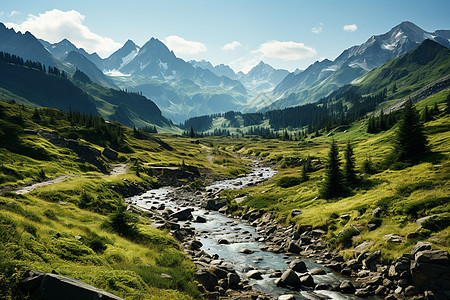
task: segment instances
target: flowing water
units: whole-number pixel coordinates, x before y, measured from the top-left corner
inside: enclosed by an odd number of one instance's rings
[[[236,271],[242,279],[246,279],[245,272],[254,269],[261,271],[263,279],[257,280],[249,278],[249,283],[256,289],[264,292],[277,299],[278,295],[293,294],[299,299],[359,299],[353,295],[345,295],[341,293],[332,291],[292,291],[288,289],[277,287],[274,283],[274,278],[268,277],[277,270],[284,271],[288,265],[295,257],[260,250],[265,246],[263,242],[257,241],[261,238],[252,226],[237,219],[230,218],[216,212],[210,212],[198,207],[194,207],[193,217],[201,216],[207,219],[207,223],[179,222],[183,226],[189,226],[197,230],[197,238],[203,243],[202,250],[212,255],[216,254]],[[174,211],[189,207],[184,205],[187,201],[180,206],[180,202],[173,199],[177,189],[172,187],[165,187],[158,189],[150,190],[142,195],[133,197],[129,201],[147,209],[164,203],[165,207]],[[214,182],[206,188],[208,192],[218,192],[224,189],[239,189],[249,185],[253,185],[268,179],[275,175],[276,171],[271,168],[261,166],[256,164],[252,172],[240,178]],[[318,267],[326,271],[326,275],[312,275],[316,284],[323,283],[335,284],[347,278],[309,259],[300,258],[306,263],[308,270]],[[252,250],[253,254],[243,254],[239,252],[244,248]],[[231,244],[219,244],[220,239],[226,239]]]

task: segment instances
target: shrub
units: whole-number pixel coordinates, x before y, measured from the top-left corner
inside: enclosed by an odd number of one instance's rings
[[[298,185],[303,182],[302,181],[301,178],[298,177],[286,176],[281,178],[277,181],[277,185],[283,188],[287,188]]]
[[[352,237],[358,235],[359,235],[359,231],[353,228],[348,228],[339,233],[337,237],[336,238],[336,244],[339,244],[346,248],[351,247],[352,245]]]
[[[104,227],[113,231],[124,237],[132,239],[136,239],[140,236],[140,232],[137,226],[138,219],[127,212],[125,207],[121,205],[118,210],[110,215],[108,219],[103,223],[103,227]]]
[[[58,218],[56,214],[53,210],[48,209],[46,210],[45,210],[43,214],[48,218],[52,220],[53,220],[57,221],[58,219]]]
[[[442,197],[438,198],[427,198],[417,201],[406,206],[404,210],[404,213],[408,215],[413,217],[417,217],[423,215],[424,215],[425,211],[438,206],[443,205],[450,202],[450,197]]]
[[[445,214],[435,216],[430,218],[426,220],[422,223],[422,227],[431,231],[432,232],[437,232],[442,230],[450,226],[450,213],[443,213]]]
[[[401,196],[407,197],[408,196],[415,191],[420,189],[429,190],[433,189],[435,185],[433,182],[429,181],[422,181],[424,182],[419,182],[407,185],[404,185],[397,188],[397,194]]]

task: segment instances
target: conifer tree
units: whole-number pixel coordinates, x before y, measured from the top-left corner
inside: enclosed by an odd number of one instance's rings
[[[394,162],[415,162],[419,156],[427,151],[427,140],[423,132],[423,125],[417,112],[410,99],[403,109],[402,116],[399,122],[399,127],[394,146]]]
[[[302,179],[302,182],[304,182],[310,179],[309,178],[309,177],[307,173],[308,169],[308,163],[307,161],[303,163],[301,179]]]
[[[340,168],[340,164],[338,148],[334,138],[330,146],[330,150],[328,154],[328,159],[326,163],[325,180],[322,187],[320,191],[320,196],[326,199],[334,198],[340,196],[344,192],[343,183],[343,177]]]
[[[449,92],[446,99],[446,105],[445,112],[448,114],[450,114],[450,92]]]
[[[355,160],[352,146],[349,139],[347,143],[346,148],[344,154],[345,161],[344,170],[344,175],[345,181],[349,186],[356,184],[357,180],[355,168]]]
[[[190,131],[190,137],[193,138],[195,137],[195,132],[192,125],[191,124]]]

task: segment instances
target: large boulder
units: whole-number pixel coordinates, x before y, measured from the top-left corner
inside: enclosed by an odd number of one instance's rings
[[[290,287],[294,289],[299,289],[301,288],[301,284],[300,279],[296,273],[291,269],[287,269],[282,275],[280,279],[281,282],[285,285]]]
[[[307,270],[306,264],[302,260],[298,259],[296,259],[289,264],[289,268],[295,271],[296,272],[306,272]]]
[[[205,289],[211,292],[214,291],[215,288],[218,284],[218,280],[217,276],[213,274],[206,270],[202,269],[203,270],[198,270],[195,275],[196,275],[196,279],[205,287]]]
[[[208,210],[212,210],[217,211],[223,207],[226,206],[227,202],[226,203],[226,198],[214,198],[216,199],[211,199],[207,200],[205,209],[206,208]]]
[[[260,280],[258,279],[263,279],[262,274],[260,271],[256,270],[252,270],[246,273],[246,275],[247,278],[255,279]]]
[[[287,251],[293,253],[297,254],[301,252],[301,248],[300,247],[295,241],[291,241],[288,246],[287,249]]]
[[[192,218],[193,218],[192,213],[192,208],[188,208],[181,210],[170,215],[169,218],[172,219],[177,219],[180,221],[186,221]]]
[[[450,286],[450,261],[449,252],[442,250],[427,250],[415,253],[415,259],[411,264],[410,271],[416,287],[438,291],[443,290],[448,290]]]
[[[300,277],[300,281],[303,286],[312,287],[316,286],[313,278],[311,275],[308,274]]]
[[[78,280],[54,274],[31,271],[30,276],[24,279],[21,284],[21,288],[34,299],[58,300],[62,299],[67,300],[78,300],[82,299],[103,300],[123,300],[123,299],[110,293],[99,289]]]
[[[340,284],[339,289],[340,291],[345,294],[351,294],[355,293],[356,289],[355,288],[350,280],[345,280]]]

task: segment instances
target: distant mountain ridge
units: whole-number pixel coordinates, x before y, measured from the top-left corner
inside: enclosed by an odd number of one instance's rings
[[[344,51],[333,61],[326,59],[322,61],[318,61],[311,65],[305,70],[297,74],[291,73],[273,90],[273,96],[279,99],[265,109],[282,108],[315,101],[341,86],[350,82],[366,72],[380,66],[389,60],[397,57],[413,49],[426,39],[430,39],[435,41],[446,47],[450,47],[450,43],[448,39],[450,35],[450,30],[438,30],[432,33],[425,31],[411,22],[406,21],[394,27],[387,33],[373,36],[364,43],[360,45],[352,47]],[[341,71],[340,77],[347,79],[340,82],[336,82],[333,77],[335,73],[345,67],[355,75],[344,76]],[[330,85],[328,88],[323,86],[326,79]],[[321,89],[317,88],[321,85]]]

